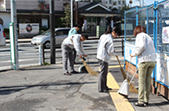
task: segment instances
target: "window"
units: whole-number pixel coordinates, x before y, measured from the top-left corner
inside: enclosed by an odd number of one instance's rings
[[[124,6],[126,4],[124,0],[123,2]]]
[[[67,30],[63,30],[63,35],[68,35],[69,29]]]
[[[115,1],[114,0],[113,5],[116,5],[118,3]]]
[[[111,2],[113,1],[109,0],[109,4],[113,3]]]
[[[58,36],[63,35],[63,31],[59,30],[61,31],[56,31],[55,34],[55,36]]]
[[[121,4],[121,1],[118,1],[118,4]]]
[[[101,0],[93,0],[93,2],[101,2]]]

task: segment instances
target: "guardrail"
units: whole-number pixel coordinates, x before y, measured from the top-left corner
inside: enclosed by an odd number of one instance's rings
[[[50,49],[44,49],[44,47],[43,46],[39,46],[39,65],[43,65],[43,64],[48,62],[50,58],[51,57],[47,56],[47,53],[50,53]],[[124,55],[124,38],[116,38],[118,39],[114,39],[114,45],[115,43],[114,47],[117,53],[122,55],[123,57]],[[84,49],[89,51],[95,49],[97,50],[97,47],[87,48],[84,47]],[[60,52],[61,50],[62,49],[58,49],[57,48],[56,53],[56,58],[61,57],[63,56],[58,56],[58,53],[57,52]],[[131,37],[127,38],[129,42],[131,42],[135,41],[135,38],[129,38]],[[86,44],[87,45],[88,44],[92,44],[93,46],[93,43],[88,40],[89,41],[84,42],[84,46]],[[92,52],[87,55],[96,55],[96,51],[95,53],[93,52]],[[98,44],[96,43],[95,43],[96,45]]]

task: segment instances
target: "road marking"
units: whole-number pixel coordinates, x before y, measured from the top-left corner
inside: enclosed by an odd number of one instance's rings
[[[135,110],[127,99],[123,96],[117,93],[117,92],[120,88],[117,82],[113,76],[110,72],[108,72],[107,77],[107,85],[109,88],[113,88],[112,89],[109,93],[115,106],[117,110],[118,111],[135,111]],[[112,68],[117,67],[121,67],[118,65],[116,66],[109,66],[109,68],[112,67]],[[100,71],[100,68],[99,69]]]
[[[118,88],[120,88],[117,82],[114,78],[112,74],[109,72],[107,76],[107,84],[109,88],[112,88],[112,92],[111,90],[109,93],[115,106],[117,110],[118,111],[136,111],[134,109],[127,99],[121,95],[116,92],[120,89]]]
[[[115,68],[120,67],[120,65],[116,65],[114,66],[109,66],[109,68]],[[125,65],[121,65],[123,67]]]

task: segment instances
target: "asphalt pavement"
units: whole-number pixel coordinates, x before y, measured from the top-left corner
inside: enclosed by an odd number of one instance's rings
[[[148,111],[168,111],[169,107],[169,101],[162,96],[158,95],[150,94],[150,101],[148,107],[137,107],[133,105],[137,100],[138,93],[129,93],[128,98],[125,97],[117,93],[118,90],[123,82],[123,78],[120,69],[120,67],[116,64],[113,63],[118,61],[113,56],[111,62],[109,69],[109,73],[107,77],[108,79],[108,86],[113,89],[108,93],[98,93],[98,80],[99,76],[92,76],[88,73],[84,73],[72,74],[71,76],[67,76],[63,75],[62,63],[58,63],[53,65],[39,66],[38,65],[32,66],[23,67],[18,70],[4,70],[0,71],[0,111],[143,111],[141,110]],[[96,58],[91,60],[87,62],[90,67],[99,73],[99,68]],[[138,87],[138,82],[135,77],[132,82],[137,89]],[[75,68],[78,72],[79,67],[83,65],[80,60],[79,64],[75,64]],[[123,56],[119,56],[120,61],[124,61]]]
[[[127,109],[130,107],[136,111],[152,111],[150,110],[157,111],[168,111],[169,107],[168,100],[167,100],[161,96],[157,96],[152,94],[150,96],[150,104],[146,107],[136,107],[132,104],[137,101],[137,94],[133,93],[129,94],[128,99],[118,94],[117,91],[119,89],[114,89],[108,93],[98,93],[98,80],[99,76],[92,76],[88,73],[84,73],[72,74],[71,76],[67,76],[63,75],[62,64],[54,64],[56,65],[37,66],[33,66],[22,68],[19,70],[9,70],[0,72],[0,111],[132,111]],[[115,84],[120,86],[123,80],[120,70],[119,66],[112,66],[109,70],[111,74],[107,77],[110,78],[111,84],[109,85],[115,86]],[[88,63],[95,71],[99,71],[97,64],[92,64]],[[75,65],[75,69],[78,71],[79,66],[84,65],[81,63]],[[133,83],[137,88],[137,79],[133,79]],[[121,56],[120,59],[124,59]],[[125,105],[125,108],[121,107]],[[115,98],[117,99],[112,99]]]

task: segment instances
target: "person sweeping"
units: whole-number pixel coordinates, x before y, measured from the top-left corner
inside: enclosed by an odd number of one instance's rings
[[[130,54],[131,57],[138,56],[138,65],[139,85],[139,89],[138,102],[137,102],[133,105],[143,107],[148,105],[149,101],[149,97],[151,86],[150,84],[151,80],[151,75],[156,63],[156,54],[153,41],[149,35],[147,34],[146,33],[146,29],[142,26],[136,26],[133,34],[136,38],[135,45],[136,48],[134,52]]]
[[[98,87],[98,91],[101,92],[106,92],[104,93],[110,92],[108,91],[112,89],[110,88],[108,88],[107,83],[107,77],[108,69],[108,65],[110,61],[110,57],[113,55],[117,55],[116,54],[114,51],[114,49],[113,38],[117,38],[116,37],[121,35],[121,29],[116,27],[113,27],[113,29],[109,26],[106,32],[104,33],[106,34],[101,35],[98,45],[97,50],[97,58],[101,69],[99,77]]]

